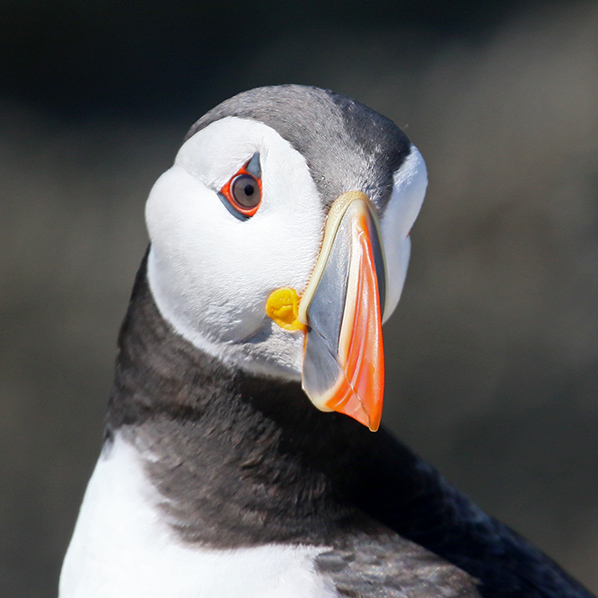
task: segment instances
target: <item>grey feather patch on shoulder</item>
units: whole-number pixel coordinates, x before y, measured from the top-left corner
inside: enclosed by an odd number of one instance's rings
[[[477,581],[465,572],[418,545],[394,534],[388,533],[371,537],[366,535],[354,536],[342,545],[318,556],[316,560],[316,566],[320,573],[334,583],[339,596],[349,596],[353,598],[428,598],[432,596],[443,598],[480,598]]]
[[[400,167],[411,151],[410,139],[392,121],[357,101],[328,90],[298,85],[281,85],[250,90],[228,99],[208,112],[191,127],[185,139],[189,138],[210,124],[225,117],[234,117],[257,120],[274,129],[305,157],[313,179],[327,207],[344,191],[361,190],[370,197],[378,209],[383,211],[390,197],[393,184],[392,176]]]

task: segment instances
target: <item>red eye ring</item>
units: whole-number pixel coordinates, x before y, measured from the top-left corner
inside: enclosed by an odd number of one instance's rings
[[[220,192],[226,199],[234,210],[241,215],[247,218],[252,217],[258,210],[261,204],[262,192],[262,184],[261,177],[256,177],[247,170],[248,162],[221,188]],[[243,186],[247,194],[246,201],[248,205],[242,205],[240,197],[236,199],[235,192],[238,192],[238,182],[246,181],[248,184]],[[258,192],[257,196],[253,197],[256,187]]]

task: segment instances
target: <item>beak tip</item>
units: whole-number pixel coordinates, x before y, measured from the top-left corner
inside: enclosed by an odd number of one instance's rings
[[[368,427],[371,432],[377,432],[380,426],[380,422],[379,418],[376,422],[376,420],[370,420],[368,424]]]
[[[368,411],[362,402],[353,391],[349,396],[347,400],[340,405],[328,405],[334,410],[348,416],[357,421],[366,427],[372,432],[376,432],[380,426],[382,411],[382,397],[376,397],[376,400],[368,402],[371,409]]]

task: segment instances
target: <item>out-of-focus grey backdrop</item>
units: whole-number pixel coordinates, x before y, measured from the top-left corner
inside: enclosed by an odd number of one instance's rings
[[[420,148],[429,166],[430,192],[414,232],[412,265],[401,305],[385,330],[388,378],[385,423],[486,509],[534,541],[593,590],[598,590],[598,5],[594,2],[344,0],[203,2],[179,0],[79,2],[75,0],[0,1],[0,596],[54,597],[59,569],[85,485],[101,446],[103,414],[111,382],[116,336],[133,278],[147,241],[143,220],[144,201],[155,178],[169,166],[188,126],[208,108],[240,90],[264,84],[295,82],[328,87],[362,101],[394,119]]]

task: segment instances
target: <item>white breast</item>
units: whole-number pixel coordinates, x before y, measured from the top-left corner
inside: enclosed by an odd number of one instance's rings
[[[117,437],[113,445],[102,453],[87,489],[73,537],[65,558],[60,581],[59,598],[233,598],[257,597],[262,598],[324,598],[338,596],[332,584],[315,571],[314,559],[325,547],[271,545],[231,550],[216,550],[193,547],[181,543],[164,522],[156,505],[160,498],[145,477],[137,450],[122,438]]]

